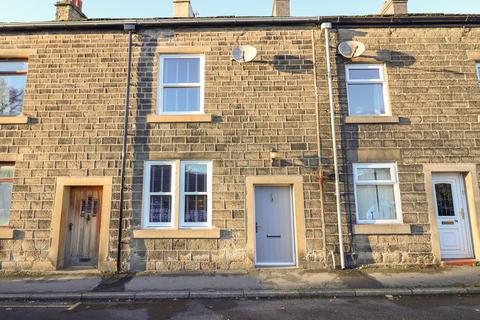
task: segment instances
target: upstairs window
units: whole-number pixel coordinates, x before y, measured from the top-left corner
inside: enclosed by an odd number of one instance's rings
[[[389,115],[388,105],[387,86],[385,79],[384,69],[383,65],[352,64],[346,66],[346,72],[347,88],[349,115],[354,116],[374,116]]]
[[[362,224],[395,223],[402,223],[399,186],[397,177],[396,166],[394,163],[362,163],[353,165],[355,190],[356,212],[357,223]]]
[[[179,55],[161,55],[159,65],[159,81],[158,104],[158,114],[199,114],[203,113],[204,87],[204,55],[177,54]]]
[[[14,178],[14,163],[0,163],[0,226],[8,225],[12,194]]]
[[[28,65],[26,60],[12,59],[0,59],[0,116],[16,116],[22,114],[25,90],[26,86]]]

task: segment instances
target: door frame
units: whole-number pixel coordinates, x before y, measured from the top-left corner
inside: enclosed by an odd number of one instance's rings
[[[295,244],[294,249],[295,264],[293,267],[300,267],[305,261],[305,247],[306,237],[304,209],[303,184],[303,176],[251,176],[246,178],[246,205],[247,249],[246,264],[249,269],[256,268],[255,249],[255,240],[256,236],[255,231],[255,186],[287,186],[291,187],[291,191],[292,197],[291,201],[292,213],[292,222],[293,236],[292,240]],[[287,266],[292,267],[292,265]]]
[[[102,187],[102,212],[100,220],[99,249],[98,247],[98,264],[97,269],[102,272],[115,271],[115,262],[108,261],[108,250],[110,239],[109,232],[110,228],[112,185],[112,177],[58,177],[57,179],[54,206],[51,223],[51,244],[48,256],[55,270],[63,268],[65,247],[65,241],[69,203],[70,199],[70,191],[72,187]]]
[[[441,255],[439,235],[436,213],[436,206],[434,198],[434,194],[432,177],[432,173],[455,173],[462,174],[465,187],[465,193],[468,209],[474,257],[475,261],[480,261],[480,192],[478,184],[477,164],[424,164],[425,185],[428,207],[431,236],[432,253],[437,263],[442,261]]]

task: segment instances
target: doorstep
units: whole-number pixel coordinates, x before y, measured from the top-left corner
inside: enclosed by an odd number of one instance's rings
[[[471,266],[475,264],[476,260],[474,259],[449,259],[447,260],[443,260],[442,263],[443,265],[450,266]]]

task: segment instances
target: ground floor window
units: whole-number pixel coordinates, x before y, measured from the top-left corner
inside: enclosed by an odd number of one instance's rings
[[[212,165],[210,161],[148,161],[145,167],[144,199],[143,203],[144,207],[144,227],[149,228],[173,228],[177,227],[182,228],[211,227],[211,205]]]
[[[13,173],[14,175],[14,163],[0,163],[0,226],[4,225],[8,225],[12,195],[14,178]]]
[[[399,186],[398,181],[396,164],[392,163],[358,163],[353,165],[355,189],[356,213],[357,223],[402,223]]]

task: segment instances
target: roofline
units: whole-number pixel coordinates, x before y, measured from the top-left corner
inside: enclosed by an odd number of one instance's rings
[[[480,14],[472,15],[463,15],[433,14],[429,15],[419,14],[414,15],[396,16],[383,16],[379,15],[363,16],[346,16],[292,17],[218,17],[196,18],[175,18],[141,19],[127,19],[68,21],[57,21],[22,23],[0,23],[0,32],[31,30],[60,30],[83,29],[122,29],[125,24],[134,24],[140,27],[177,27],[181,28],[196,27],[218,27],[253,26],[317,26],[324,22],[332,22],[334,27],[420,27],[433,26],[437,27],[466,26],[480,26]]]

